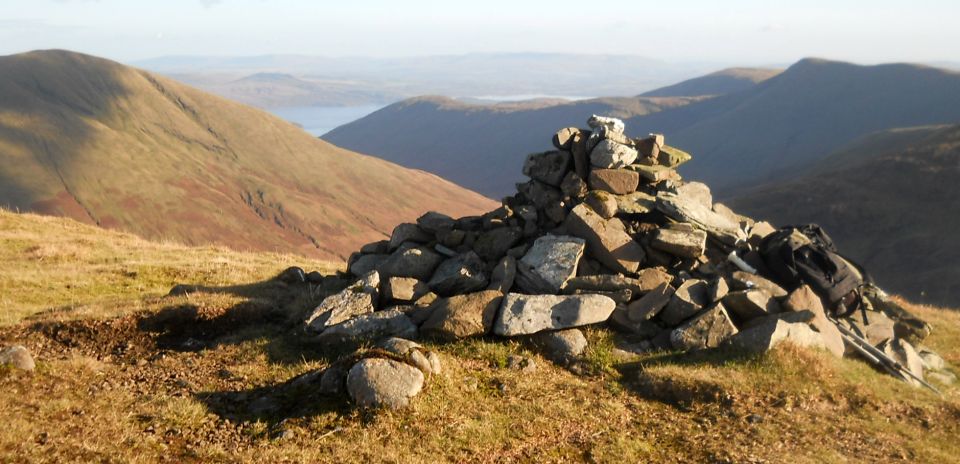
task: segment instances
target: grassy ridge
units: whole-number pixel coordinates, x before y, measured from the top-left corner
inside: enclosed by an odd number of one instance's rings
[[[560,462],[955,462],[960,454],[960,390],[946,386],[943,400],[878,373],[860,361],[832,359],[828,354],[783,347],[761,358],[731,357],[729,353],[622,355],[615,350],[616,339],[603,328],[588,328],[590,375],[578,376],[549,363],[520,340],[479,339],[453,344],[427,344],[441,354],[444,369],[404,412],[373,414],[357,412],[339,399],[284,397],[276,405],[262,399],[299,373],[324,366],[337,356],[307,343],[296,328],[302,314],[343,283],[303,286],[284,285],[267,278],[288,264],[331,271],[332,264],[269,254],[243,254],[221,249],[150,243],[129,235],[110,233],[62,219],[0,212],[3,295],[7,295],[0,341],[24,343],[39,359],[34,374],[0,369],[0,421],[0,461],[196,462]],[[935,326],[929,344],[954,365],[960,365],[960,312],[919,306],[911,308]],[[531,373],[504,368],[509,355],[529,356],[539,366]],[[173,282],[203,285],[196,293],[162,297]],[[68,280],[74,288],[68,291],[56,288]],[[51,310],[42,310],[47,297]]]

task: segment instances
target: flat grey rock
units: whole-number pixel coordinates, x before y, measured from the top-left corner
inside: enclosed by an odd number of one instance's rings
[[[715,212],[710,208],[702,204],[695,198],[689,198],[666,192],[661,192],[657,197],[657,209],[677,221],[690,223],[703,230],[722,243],[729,245],[734,245],[747,239],[746,235],[740,228],[738,224]]]
[[[378,289],[380,278],[377,271],[372,271],[340,292],[325,298],[308,316],[305,321],[306,329],[319,334],[330,327],[344,322],[361,315],[371,313],[376,309],[375,305],[379,298]]]
[[[511,336],[531,334],[546,330],[558,330],[592,324],[606,321],[617,305],[611,298],[600,295],[527,295],[511,293],[504,297],[500,312],[493,326],[493,333],[503,336]]]
[[[429,211],[417,219],[417,224],[420,229],[431,234],[436,234],[442,231],[452,230],[457,222],[449,216],[444,214],[432,211]]]
[[[682,258],[696,259],[704,254],[706,246],[707,232],[698,229],[690,230],[681,230],[665,228],[660,228],[653,233],[650,246],[654,248]]]
[[[418,334],[418,328],[407,315],[399,310],[384,310],[361,315],[336,325],[329,327],[320,334],[316,339],[320,344],[329,344],[356,343],[369,340],[376,340],[387,337],[416,338]]]
[[[531,293],[538,293],[559,294],[569,279],[576,275],[578,263],[584,252],[585,246],[585,241],[577,237],[558,235],[546,235],[537,239],[532,246],[518,263],[518,284],[521,289]]]

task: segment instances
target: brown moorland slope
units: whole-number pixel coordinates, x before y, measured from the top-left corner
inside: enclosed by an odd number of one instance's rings
[[[412,219],[430,209],[458,216],[492,210],[493,201],[430,174],[400,167],[385,161],[337,148],[272,115],[206,93],[150,73],[91,56],[64,51],[39,51],[0,58],[0,206],[68,217],[153,238],[170,238],[189,244],[217,243],[240,249],[293,252],[323,258],[341,257],[362,244],[388,235],[395,224]]]
[[[843,252],[863,264],[883,287],[917,302],[946,305],[960,305],[960,265],[960,243],[957,239],[957,231],[960,227],[960,185],[957,181],[960,170],[960,125],[889,130],[868,136],[848,146],[815,165],[806,173],[787,183],[771,183],[736,195],[729,202],[735,209],[750,216],[769,218],[779,224],[813,222],[823,225]]]

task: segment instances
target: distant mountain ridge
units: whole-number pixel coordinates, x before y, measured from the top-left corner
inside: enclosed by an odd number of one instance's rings
[[[723,95],[749,89],[758,83],[768,79],[783,71],[779,69],[755,68],[729,68],[703,76],[691,79],[672,85],[646,92],[640,95],[644,97],[708,96]]]
[[[535,95],[568,96],[609,96],[632,95],[696,76],[711,70],[713,65],[670,63],[642,56],[559,53],[521,53],[481,53],[383,58],[371,57],[333,57],[298,55],[274,55],[229,57],[207,56],[171,56],[133,62],[136,66],[167,75],[218,94],[262,107],[279,106],[275,94],[284,94],[286,87],[279,82],[275,90],[263,85],[265,99],[254,93],[237,91],[234,80],[256,73],[285,73],[314,85],[312,93],[303,96],[305,104],[291,98],[281,101],[283,106],[362,104],[386,104],[421,95],[443,95],[461,97]]]
[[[960,125],[940,126],[894,129],[868,135],[815,164],[804,174],[787,182],[766,184],[743,192],[725,201],[737,211],[758,218],[768,218],[779,225],[813,222],[821,224],[837,243],[840,250],[864,265],[883,288],[922,303],[933,304],[960,304],[960,242],[956,238],[960,223]]]
[[[521,166],[527,154],[552,148],[543,136],[565,126],[582,126],[591,114],[603,114],[626,118],[687,104],[698,100],[694,98],[603,98],[561,103],[538,101],[491,105],[470,104],[444,97],[418,97],[388,106],[361,119],[337,128],[322,136],[324,140],[362,152],[371,153],[395,163],[435,173],[456,183],[494,198],[499,198],[514,192],[516,182],[522,181]]]
[[[743,90],[710,98],[654,99],[645,97],[607,100],[636,102],[644,109],[630,112],[617,106],[590,101],[526,109],[428,104],[416,99],[399,103],[327,133],[323,138],[339,146],[372,154],[405,165],[429,170],[493,197],[509,193],[514,178],[504,179],[500,172],[517,172],[526,152],[550,149],[537,134],[565,124],[582,126],[591,113],[625,117],[628,134],[640,136],[653,132],[664,133],[668,143],[692,152],[694,160],[681,168],[682,175],[709,183],[719,194],[785,177],[814,163],[845,144],[867,134],[888,128],[960,122],[960,73],[925,66],[901,64],[865,66],[807,58],[776,75]],[[483,134],[484,143],[475,142]]]
[[[490,210],[496,203],[433,175],[404,168],[332,146],[267,113],[205,93],[154,74],[95,57],[64,51],[42,51],[0,57],[0,206],[63,216],[152,238],[170,238],[190,244],[217,243],[240,249],[294,252],[322,258],[340,258],[371,240],[386,237],[397,223],[411,220],[429,209],[456,215],[474,214]]]

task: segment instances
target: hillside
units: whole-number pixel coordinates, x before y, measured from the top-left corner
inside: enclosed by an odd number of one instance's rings
[[[333,144],[361,152],[370,153],[401,165],[432,172],[456,183],[494,198],[499,198],[514,191],[514,184],[521,179],[521,167],[526,154],[551,149],[550,144],[544,142],[542,134],[554,131],[559,127],[580,125],[590,114],[604,114],[625,118],[683,105],[696,100],[689,98],[609,98],[573,101],[536,101],[489,105],[470,104],[443,97],[420,97],[394,104],[356,121],[337,128],[321,137]]]
[[[954,238],[960,225],[960,185],[956,182],[960,163],[960,125],[890,130],[867,136],[814,165],[808,172],[788,182],[765,185],[743,192],[729,201],[730,205],[744,214],[769,218],[779,224],[815,222],[825,227],[843,251],[866,267],[883,287],[919,302],[946,305],[960,305],[960,291],[956,284],[960,279],[960,244]]]
[[[901,64],[864,66],[806,58],[777,75],[741,91],[710,98],[673,100],[639,99],[645,109],[632,113],[593,100],[520,112],[506,112],[474,107],[457,107],[414,100],[401,103],[330,132],[324,138],[341,147],[369,153],[400,164],[432,171],[473,189],[495,197],[507,193],[511,180],[498,179],[496,171],[517,172],[524,152],[547,149],[537,134],[579,121],[593,113],[626,117],[628,130],[637,137],[652,132],[665,133],[667,142],[689,151],[695,158],[680,170],[689,178],[705,181],[719,193],[789,175],[868,133],[891,128],[960,122],[960,73],[917,65]],[[433,169],[425,160],[444,159]],[[477,143],[478,134],[485,134],[483,143]]]
[[[783,346],[761,357],[732,357],[727,353],[684,354],[660,352],[634,355],[619,350],[603,328],[588,328],[590,372],[578,375],[553,364],[524,342],[479,338],[453,344],[422,342],[440,355],[444,369],[404,412],[360,412],[329,396],[275,398],[297,375],[330,365],[335,356],[302,339],[302,313],[346,283],[327,276],[321,284],[289,285],[269,278],[288,264],[329,272],[328,264],[287,255],[243,253],[156,243],[62,219],[0,211],[0,302],[5,316],[0,324],[0,343],[21,343],[32,352],[38,366],[32,373],[0,368],[0,421],[0,455],[4,460],[34,462],[528,462],[539,461],[636,462],[953,462],[960,453],[956,439],[960,401],[957,387],[942,385],[944,399],[881,374],[859,361],[835,359],[824,353]],[[936,327],[927,342],[953,366],[960,364],[960,312],[919,306],[909,308]],[[164,296],[163,285],[197,284],[195,293]],[[508,367],[509,356],[525,356],[537,366],[523,371]],[[14,315],[6,312],[45,299],[48,303]],[[105,301],[97,289],[110,289],[116,293]]]
[[[723,95],[748,89],[761,82],[779,74],[783,70],[760,68],[730,68],[684,81],[676,84],[646,92],[640,95],[644,97],[702,96],[709,95]]]
[[[0,57],[0,206],[67,217],[152,238],[174,239],[189,244],[217,243],[240,249],[294,252],[315,257],[341,257],[361,244],[389,234],[395,224],[433,209],[459,215],[487,211],[494,202],[435,176],[334,147],[269,114],[200,91],[159,76],[102,59],[64,51],[43,51]]]

